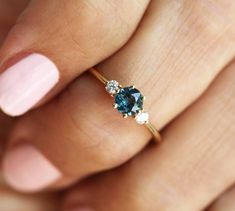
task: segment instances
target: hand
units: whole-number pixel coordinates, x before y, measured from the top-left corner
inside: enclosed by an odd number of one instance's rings
[[[90,140],[83,129],[89,127],[89,117],[99,122],[105,120],[99,119],[97,115],[92,117],[90,112],[81,129],[76,126],[76,122],[80,121],[84,116],[75,116],[84,105],[77,107],[89,95],[94,93],[98,99],[99,93],[95,94],[93,88],[100,87],[96,81],[90,88],[89,85],[95,80],[86,75],[74,81],[76,77],[87,69],[116,51],[127,41],[136,28],[148,4],[147,0],[134,3],[123,3],[126,1],[108,1],[82,1],[74,2],[56,1],[30,1],[8,34],[0,51],[0,60],[3,61],[1,66],[3,73],[0,78],[0,105],[4,112],[14,116],[20,115],[31,109],[44,104],[51,99],[52,104],[48,104],[36,111],[42,112],[42,118],[48,117],[44,108],[49,107],[56,112],[49,111],[50,115],[56,115],[48,119],[54,118],[52,126],[57,131],[60,126],[64,128],[61,132],[62,136],[47,143],[46,149],[53,148],[56,152],[53,156],[53,161],[49,162],[43,155],[47,156],[44,149],[36,150],[36,137],[32,132],[35,143],[27,141],[31,137],[17,137],[21,144],[13,137],[18,129],[23,132],[17,125],[24,126],[20,122],[29,117],[35,118],[33,112],[19,119],[15,126],[15,130],[11,134],[10,146],[3,162],[4,173],[7,180],[16,188],[28,191],[39,190],[59,180],[58,184],[70,183],[80,177],[113,166],[109,164],[101,165],[103,159],[95,163],[90,159],[104,155],[104,150],[99,151],[95,150],[89,152],[88,145],[96,145],[96,139]],[[43,133],[49,140],[55,131],[53,130],[46,135],[47,131],[35,128],[39,133]],[[52,99],[56,94],[71,82],[69,88],[65,89],[58,98]],[[102,137],[103,132],[95,126],[93,132]],[[81,159],[89,159],[91,163],[87,163],[84,168],[84,164]],[[85,147],[88,149],[80,153],[80,158],[76,154]],[[85,85],[85,89],[80,89],[76,84]],[[59,146],[60,150],[55,149],[51,144]],[[96,115],[98,107],[92,110]],[[52,61],[58,64],[58,70]],[[96,122],[91,123],[91,130]],[[62,103],[57,109],[58,101]],[[81,95],[87,91],[87,96]],[[95,98],[90,98],[95,104]],[[120,129],[126,134],[127,130]],[[25,167],[28,173],[25,175]],[[106,95],[105,100],[109,102]],[[41,124],[36,122],[35,126]],[[53,151],[47,153],[52,155]],[[68,162],[72,164],[63,165]],[[77,82],[82,79],[82,83]],[[78,138],[82,141],[77,142]],[[19,166],[16,161],[21,163]],[[14,168],[15,173],[11,172]],[[60,145],[56,144],[61,141]],[[78,162],[80,160],[80,167]]]
[[[4,169],[6,178],[16,188],[27,191],[38,190],[49,186],[54,187],[63,186],[92,173],[120,165],[142,149],[149,140],[150,134],[130,121],[125,121],[115,115],[109,106],[111,102],[97,81],[88,75],[81,76],[73,82],[58,97],[51,99],[54,95],[84,70],[102,60],[105,56],[92,60],[99,53],[87,52],[89,60],[81,60],[85,63],[79,67],[78,60],[80,54],[76,54],[77,47],[72,44],[70,36],[57,35],[53,27],[58,25],[57,21],[62,19],[57,18],[52,26],[53,36],[43,37],[45,29],[48,29],[48,23],[43,19],[37,18],[36,11],[40,11],[41,6],[32,3],[20,20],[20,24],[13,28],[6,41],[0,54],[4,56],[4,69],[6,74],[10,65],[22,57],[21,52],[33,51],[42,53],[55,62],[59,68],[61,80],[51,92],[36,105],[39,109],[30,112],[18,120],[11,134],[11,145],[4,160]],[[232,12],[234,7],[221,2],[212,6],[208,3],[200,2],[195,3],[189,2],[180,4],[170,1],[152,1],[138,29],[132,37],[127,36],[125,40],[129,39],[128,43],[116,54],[99,65],[98,69],[109,78],[113,78],[125,84],[133,83],[147,94],[149,108],[153,121],[159,128],[163,127],[199,97],[222,69],[233,57],[234,53],[233,42],[233,23]],[[2,107],[8,114],[17,115],[23,113],[35,105],[35,101],[20,101],[22,104],[12,110],[5,101]],[[83,41],[85,36],[80,31],[78,36],[74,36],[84,45],[83,49],[87,50],[91,46],[97,46]],[[68,56],[73,52],[75,56],[71,57],[72,64],[68,63]],[[54,45],[63,50],[64,55],[55,50]],[[43,180],[35,182],[35,176],[40,176]],[[76,32],[77,28],[73,26],[69,32]],[[29,21],[33,12],[36,18]],[[34,21],[40,21],[35,29]],[[221,8],[218,16],[215,9]],[[55,8],[53,4],[48,10]],[[42,105],[50,99],[50,103]],[[45,160],[39,152],[46,156]],[[23,31],[28,37],[22,36]],[[119,48],[125,42],[120,42]],[[173,145],[168,147],[173,151]],[[74,74],[76,67],[79,71]],[[226,17],[226,21],[219,17]],[[18,162],[23,158],[25,162]],[[27,177],[24,175],[27,168]],[[139,23],[140,17],[135,23]],[[105,53],[106,57],[111,54]],[[92,41],[89,36],[87,40]],[[39,46],[38,41],[42,41]],[[116,48],[111,52],[116,52]]]

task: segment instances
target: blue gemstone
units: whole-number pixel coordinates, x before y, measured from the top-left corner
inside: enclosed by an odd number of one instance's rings
[[[135,116],[139,111],[143,109],[143,96],[140,92],[140,91],[135,88],[131,87],[123,87],[125,88],[121,88],[119,92],[116,94],[115,99],[115,103],[117,106],[118,111],[123,114],[130,116]]]

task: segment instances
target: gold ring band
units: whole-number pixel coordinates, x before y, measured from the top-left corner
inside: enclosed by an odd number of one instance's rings
[[[131,91],[135,94],[137,94],[138,98],[135,102],[135,110],[133,111],[129,111],[129,113],[124,113],[127,111],[121,111],[124,117],[132,116],[136,119],[137,123],[146,125],[148,129],[152,134],[157,143],[160,143],[162,140],[161,136],[159,132],[149,120],[149,116],[147,112],[145,112],[142,108],[142,102],[145,98],[134,86],[126,87],[122,88],[122,87],[117,81],[113,80],[108,80],[95,69],[91,67],[90,72],[90,73],[105,85],[106,91],[113,97],[118,98],[117,95],[120,95],[120,90],[123,92],[127,91]],[[118,109],[118,105],[120,108],[119,111],[124,108],[115,103],[114,107]],[[134,97],[131,98],[135,99]]]

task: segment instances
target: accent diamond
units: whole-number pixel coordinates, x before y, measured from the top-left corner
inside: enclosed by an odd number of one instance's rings
[[[114,80],[109,80],[111,81],[108,81],[105,88],[108,93],[112,95],[114,95],[118,93],[120,89],[119,87],[119,83],[118,82]]]
[[[142,112],[138,114],[137,115],[135,118],[137,123],[140,124],[144,124],[148,123],[149,119],[149,115],[148,112]]]

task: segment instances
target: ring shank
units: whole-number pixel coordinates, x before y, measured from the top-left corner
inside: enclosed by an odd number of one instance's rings
[[[151,122],[148,122],[145,124],[148,129],[152,134],[156,142],[159,143],[162,141],[162,138],[159,132],[154,126]],[[89,70],[91,74],[95,77],[102,83],[105,85],[107,84],[108,80],[95,69],[93,68],[92,68]]]
[[[156,141],[156,142],[161,143],[162,142],[162,138],[159,132],[153,125],[151,122],[149,122],[145,124],[148,129],[152,134]]]
[[[89,72],[93,74],[93,76],[94,76],[101,82],[106,85],[108,81],[104,76],[99,73],[96,69],[92,68],[88,71],[91,71]]]

